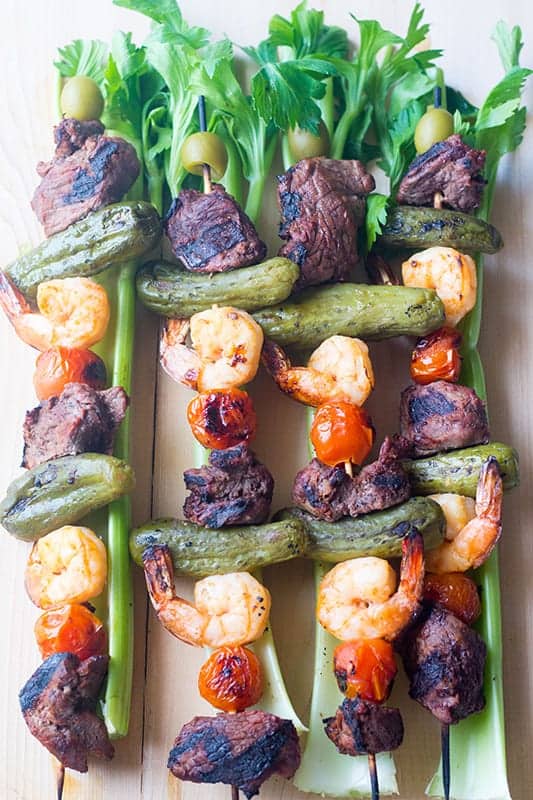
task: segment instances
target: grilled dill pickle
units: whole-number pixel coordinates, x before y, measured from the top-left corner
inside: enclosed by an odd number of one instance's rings
[[[497,229],[484,221],[458,211],[425,207],[399,206],[388,211],[387,221],[378,239],[379,243],[390,247],[408,249],[422,249],[434,246],[445,246],[452,247],[460,251],[491,253],[498,252],[503,246],[502,236]]]
[[[29,298],[35,298],[39,282],[70,277],[89,277],[121,262],[141,257],[150,251],[161,238],[161,222],[156,210],[151,204],[140,201],[130,201],[107,206],[74,223],[66,229],[51,236],[30,252],[22,256],[6,268],[7,273],[22,293]]]
[[[497,442],[491,443],[434,455],[426,458],[404,461],[403,465],[408,474],[415,493],[423,495],[435,493],[455,493],[475,498],[478,480],[482,464],[488,457],[493,456],[497,459],[502,475],[504,489],[509,490],[519,485],[519,464],[517,452],[508,445]]]
[[[288,302],[257,311],[253,315],[267,336],[283,346],[291,346],[298,349],[311,349],[316,347],[325,339],[335,334],[378,340],[403,335],[424,335],[441,326],[444,320],[444,311],[441,301],[433,290],[398,286],[340,283],[306,289]]]
[[[443,513],[439,505],[428,498],[414,497],[404,503],[382,511],[366,514],[356,518],[346,517],[334,523],[319,520],[299,508],[288,508],[280,512],[275,518],[285,520],[298,520],[304,524],[308,539],[306,557],[317,560],[335,563],[352,558],[367,556],[389,558],[401,556],[402,540],[414,525],[423,536],[425,549],[435,548],[443,540],[445,524]]]
[[[137,293],[142,303],[156,313],[171,317],[189,317],[196,313],[209,309],[214,304],[234,306],[248,312],[281,302],[288,297],[299,274],[299,268],[295,263],[285,258],[275,257],[260,264],[215,274],[206,274],[194,273],[179,266],[157,261],[146,265],[137,274]]]
[[[262,524],[210,529],[183,520],[173,519],[151,520],[130,533],[130,553],[136,563],[142,567],[142,554],[147,546],[167,544],[171,552],[176,574],[195,578],[237,571],[251,571],[266,565],[281,562],[303,555],[305,547],[306,538],[303,524],[296,519]]]
[[[133,469],[126,463],[112,456],[90,453],[64,457],[48,461],[26,472],[10,483],[5,497],[0,505],[0,522],[7,531],[18,538],[28,541],[36,539],[64,525],[72,524],[91,512],[132,491],[135,484]]]

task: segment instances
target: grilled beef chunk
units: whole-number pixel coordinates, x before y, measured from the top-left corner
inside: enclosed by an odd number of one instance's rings
[[[486,655],[486,646],[479,634],[441,606],[435,605],[425,620],[406,634],[401,647],[404,666],[410,682],[409,695],[430,711],[437,719],[446,724],[456,723],[473,713],[480,711],[485,705],[483,693],[483,674]]]
[[[471,148],[463,142],[458,134],[453,134],[443,141],[436,143],[426,152],[417,157],[411,164],[400,185],[397,197],[399,203],[421,206],[433,206],[435,192],[440,192],[443,196],[443,202],[451,208],[465,212],[469,212],[479,207],[485,182],[482,173],[485,162],[486,152]]]
[[[340,753],[354,756],[394,750],[400,746],[403,740],[404,729],[399,709],[388,707],[356,697],[355,699],[345,699],[336,712],[335,717],[327,718],[323,720],[326,735],[332,740]]]
[[[290,259],[300,266],[300,277],[296,284],[296,289],[329,281],[345,281],[358,260],[357,247],[357,230],[364,220],[366,204],[365,198],[375,187],[374,180],[361,162],[354,160],[340,160],[317,157],[302,160],[278,177],[278,201],[282,217],[278,235],[288,242],[279,250],[279,255]]]
[[[415,456],[423,456],[441,451],[460,448],[488,442],[490,437],[484,404],[472,389],[464,386],[443,381],[436,381],[427,385],[411,385],[402,392],[400,408],[400,428],[402,437],[411,445]]]
[[[20,707],[30,731],[65,767],[81,772],[88,772],[87,760],[90,755],[111,760],[115,750],[109,739],[104,722],[95,713],[97,697],[107,671],[108,656],[92,656],[82,661],[72,653],[58,653],[50,656],[41,664],[19,693]]]
[[[228,271],[237,268],[255,264],[263,260],[266,254],[266,246],[260,239],[251,221],[240,207],[233,197],[227,194],[222,186],[214,184],[211,192],[207,194],[191,189],[181,191],[170,208],[165,221],[165,229],[174,253],[183,263],[186,268],[194,272],[211,273]]]
[[[99,120],[80,121],[73,118],[63,118],[59,124],[54,127],[54,139],[56,147],[54,156],[56,160],[68,157],[78,150],[84,145],[86,140],[90,137],[103,135],[105,128]],[[46,164],[39,164],[38,171],[42,169],[46,169]]]
[[[54,158],[49,162],[41,162],[36,169],[42,180],[34,194],[31,205],[42,225],[47,236],[63,230],[89,213],[121,199],[139,175],[140,165],[134,147],[121,138],[101,136],[103,129],[99,121],[81,122],[64,119],[55,129],[56,151]]]
[[[356,517],[363,514],[384,509],[398,504],[409,498],[411,494],[410,482],[400,462],[393,442],[387,437],[383,443],[377,460],[363,468],[357,476],[350,478],[342,466],[328,467],[315,458],[305,467],[297,473],[293,486],[292,499],[297,506],[309,512],[316,518],[332,522],[344,516]]]
[[[124,418],[129,400],[122,386],[100,391],[86,385],[77,383],[69,383],[59,396],[52,397],[26,413],[23,429],[24,447],[22,466],[31,469],[39,464],[62,456],[90,452],[111,454],[116,430]]]
[[[209,456],[208,466],[186,470],[184,474],[185,485],[190,494],[186,499],[183,508],[185,519],[206,527],[219,528],[226,525],[263,523],[268,519],[274,486],[274,481],[269,471],[243,443],[224,450],[213,450]]]
[[[378,459],[365,467],[361,471],[352,481],[346,500],[347,515],[354,517],[371,512],[385,509],[403,502],[411,496],[411,488],[409,479],[400,462],[397,452],[391,439],[386,437],[380,449]]]
[[[293,776],[300,763],[300,752],[298,736],[292,722],[260,710],[246,710],[238,714],[220,713],[213,717],[195,717],[182,728],[169,755],[167,766],[177,778],[198,783],[223,783],[237,786],[249,799],[257,794],[263,782],[276,772],[289,780]]]

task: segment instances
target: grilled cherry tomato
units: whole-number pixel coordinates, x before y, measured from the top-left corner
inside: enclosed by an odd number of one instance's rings
[[[65,652],[74,653],[82,660],[94,655],[103,655],[107,653],[107,635],[102,622],[86,606],[79,604],[68,604],[59,608],[45,612],[37,619],[34,629],[38,646],[43,660],[54,653]]]
[[[458,381],[461,367],[461,358],[459,351],[461,340],[461,334],[455,328],[443,327],[419,340],[411,357],[411,376],[416,383],[425,385],[438,380],[443,380],[454,383]]]
[[[59,395],[68,383],[74,382],[88,385],[95,389],[104,389],[106,384],[106,368],[102,359],[90,350],[65,347],[54,347],[41,353],[36,360],[36,369],[33,380],[36,393],[40,401]]]
[[[424,599],[440,604],[468,625],[473,624],[481,613],[481,605],[477,587],[474,581],[462,573],[433,574],[429,573],[425,575],[423,594]]]
[[[202,666],[199,673],[198,686],[201,696],[216,708],[229,712],[235,712],[242,711],[258,702],[263,692],[263,684],[261,666],[258,659],[252,651],[245,647],[240,646],[232,647],[227,646],[216,649]]]
[[[220,180],[226,171],[228,160],[227,151],[224,143],[219,136],[211,132],[197,132],[187,137],[182,146],[180,154],[183,166],[189,173],[202,176],[202,168],[205,163],[210,167],[212,178],[216,181]]]
[[[340,689],[350,700],[357,696],[375,702],[382,702],[389,696],[392,684],[397,672],[397,667],[394,656],[394,651],[391,644],[382,639],[370,639],[343,643],[334,650],[334,672]]]
[[[200,393],[189,403],[187,410],[187,418],[193,434],[198,441],[205,447],[211,449],[225,449],[250,440],[255,436],[257,423],[256,416],[252,401],[246,393],[239,389],[234,388],[229,390]]]
[[[319,460],[331,467],[343,462],[351,461],[361,465],[368,455],[374,442],[375,432],[369,415],[362,409],[354,404],[343,401],[324,403],[318,408],[311,427],[310,437]]]
[[[94,120],[99,119],[102,113],[104,106],[104,100],[101,92],[95,81],[86,76],[79,75],[71,78],[67,81],[61,93],[60,104],[63,115],[67,117],[71,117],[81,121]]]
[[[453,134],[454,130],[454,125],[453,116],[444,107],[439,107],[429,106],[426,112],[420,119],[415,130],[414,141],[417,154],[422,154],[431,148],[436,143],[444,140]]]
[[[291,156],[296,162],[302,159],[328,155],[330,146],[329,135],[326,127],[323,121],[320,120],[318,136],[309,131],[298,127],[288,130],[287,139]]]

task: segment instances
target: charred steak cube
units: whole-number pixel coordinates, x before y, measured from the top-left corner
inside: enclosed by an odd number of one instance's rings
[[[466,447],[488,442],[490,437],[487,417],[484,404],[474,391],[468,387],[443,381],[436,381],[427,385],[411,385],[402,392],[400,408],[400,432],[405,441],[410,445],[415,456],[423,456],[442,451]]]
[[[169,755],[167,766],[177,778],[198,783],[222,783],[237,786],[249,799],[257,794],[263,782],[276,773],[288,779],[292,778],[300,763],[300,750],[297,732],[292,722],[260,710],[247,710],[237,714],[221,713],[213,717],[195,717],[182,728]]]
[[[125,416],[129,400],[127,395],[122,387],[115,387],[105,390],[96,390],[84,384],[69,383],[59,396],[52,397],[26,413],[23,429],[24,447],[22,466],[30,469],[44,462],[67,455],[75,455],[87,452],[111,454],[116,431]]]
[[[486,656],[486,646],[478,633],[441,606],[435,605],[424,622],[408,632],[403,641],[401,648],[404,666],[410,682],[409,694],[444,724],[456,723],[473,713],[482,710],[485,704],[483,693],[483,675]]]
[[[278,201],[281,214],[279,236],[288,242],[279,250],[279,255],[292,260],[300,266],[300,277],[296,284],[296,290],[330,281],[347,281],[352,269],[358,262],[357,243],[357,230],[364,220],[366,205],[366,195],[374,189],[375,182],[362,163],[355,160],[340,160],[317,157],[302,160],[278,177]]]
[[[397,198],[398,203],[420,206],[433,206],[435,192],[440,192],[444,203],[453,209],[468,213],[479,207],[485,183],[482,173],[485,163],[486,153],[472,148],[465,144],[458,134],[453,134],[443,141],[436,143],[426,152],[417,157],[411,164],[399,187]]]
[[[193,189],[187,189],[180,192],[170,208],[164,224],[173,252],[186,268],[193,272],[209,273],[222,272],[255,264],[263,260],[266,254],[266,245],[260,240],[253,224],[232,196],[228,195],[220,185],[213,184],[212,191],[206,194]]]
[[[190,493],[186,500],[183,508],[185,519],[206,527],[217,528],[227,525],[248,524],[259,524],[268,520],[274,485],[274,481],[270,472],[243,443],[234,447],[223,450],[214,450],[210,453],[208,465],[195,469],[185,470],[184,477],[186,488]]]
[[[346,496],[350,479],[343,467],[339,466],[331,467],[324,464],[317,458],[313,458],[311,462],[298,472],[295,478],[292,491],[292,499],[295,505],[307,511],[316,518],[326,521],[334,522],[347,515],[346,506]]]
[[[65,767],[81,772],[87,772],[88,767],[87,760],[90,755],[111,760],[115,751],[109,739],[104,722],[95,713],[97,697],[106,674],[109,660],[107,656],[93,656],[82,661],[74,654],[64,652],[51,655],[40,665],[19,693],[20,707],[29,730]]]
[[[326,734],[336,746],[340,753],[355,756],[394,750],[400,746],[403,740],[404,728],[399,709],[389,707],[357,697],[353,699],[345,699],[336,712],[335,717],[323,719]]]
[[[97,121],[82,123],[72,120],[64,120],[55,130],[57,148],[54,158],[48,163],[39,163],[37,170],[42,180],[34,194],[31,205],[44,229],[46,236],[62,231],[91,212],[121,199],[139,175],[140,164],[133,146],[121,138],[101,136],[101,125]]]

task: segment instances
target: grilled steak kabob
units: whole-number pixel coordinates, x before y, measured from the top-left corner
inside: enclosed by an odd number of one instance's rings
[[[101,539],[90,529],[71,524],[54,525],[54,519],[71,522],[134,487],[132,473],[128,466],[111,457],[115,435],[127,411],[129,397],[121,385],[106,389],[106,368],[103,360],[89,349],[104,338],[112,312],[106,290],[87,276],[111,264],[116,253],[108,249],[104,263],[96,267],[89,253],[63,252],[71,235],[78,248],[94,224],[92,214],[121,198],[139,176],[140,165],[133,146],[119,137],[106,137],[100,120],[66,117],[54,129],[56,149],[51,162],[37,166],[42,179],[31,203],[49,240],[0,274],[0,303],[20,339],[41,352],[37,360],[34,382],[40,405],[27,412],[23,427],[24,445],[22,465],[34,475],[35,493],[55,486],[54,504],[46,507],[47,527],[33,520],[29,496],[7,497],[2,506],[2,520],[8,530],[13,530],[13,518],[27,509],[26,529],[31,529],[27,538],[35,539],[27,564],[25,582],[30,600],[44,612],[35,623],[35,635],[44,660],[20,692],[20,706],[30,731],[59,761],[58,797],[62,794],[65,767],[86,773],[89,755],[109,759],[115,754],[104,722],[96,714],[96,704],[108,671],[108,636],[89,601],[102,594],[107,578],[107,550]],[[97,114],[102,112],[103,100],[98,88],[90,79],[83,79],[97,100]],[[117,488],[113,470],[121,464],[130,476]],[[127,228],[130,206],[118,211],[113,212],[123,217],[122,222]],[[77,494],[76,501],[69,505],[68,486]],[[91,454],[92,472],[88,461],[80,462],[79,455]],[[75,78],[65,93],[77,92]],[[148,237],[151,247],[159,225]]]

